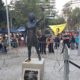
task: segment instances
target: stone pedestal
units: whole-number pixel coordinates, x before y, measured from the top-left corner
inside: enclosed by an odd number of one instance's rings
[[[21,80],[24,80],[25,72],[25,70],[34,71],[38,71],[38,79],[36,80],[43,80],[44,72],[44,60],[43,58],[40,62],[38,59],[39,58],[32,58],[30,62],[26,62],[26,59],[22,64],[22,70],[23,78],[22,76],[23,79]],[[30,80],[31,80],[31,79],[30,78]]]

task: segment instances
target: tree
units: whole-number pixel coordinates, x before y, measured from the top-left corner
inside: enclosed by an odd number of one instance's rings
[[[68,18],[71,13],[72,8],[71,7],[71,2],[70,1],[68,2],[64,5],[63,12],[64,16]]]
[[[71,14],[68,19],[68,25],[71,26],[71,29],[75,30],[79,29],[80,21],[80,8],[76,8],[72,10]]]
[[[26,24],[28,17],[29,12],[34,12],[37,18],[42,18],[43,17],[44,19],[43,22],[41,23],[41,26],[44,26],[44,24],[47,23],[45,21],[46,20],[46,17],[48,15],[51,13],[49,12],[50,9],[49,9],[50,8],[49,5],[48,6],[44,6],[44,3],[46,5],[47,3],[49,3],[49,0],[42,0],[42,3],[41,0],[18,0],[18,1],[16,1],[14,4],[12,4],[13,6],[12,8],[13,8],[13,10],[9,12],[11,12],[12,18],[13,19],[12,22],[13,22],[13,25],[17,25],[18,26],[22,24]],[[55,15],[56,13],[55,13],[55,10],[53,14]],[[48,11],[47,10],[48,9]],[[40,3],[41,2],[41,3]],[[45,25],[46,26],[46,25]]]
[[[61,24],[65,23],[65,19],[62,17],[58,17],[53,19],[48,19],[48,24],[50,25],[54,25]]]
[[[2,0],[0,0],[0,27],[3,27],[5,25],[6,21],[6,11],[3,3]]]
[[[26,24],[28,16],[28,15],[30,12],[34,12],[37,17],[40,18],[41,16],[41,9],[39,5],[37,5],[37,4],[39,0],[19,0],[21,1],[16,1],[14,5],[13,3],[14,7],[15,8],[11,11],[10,11],[12,16],[13,22],[14,20],[14,25],[15,25],[19,26],[23,24],[23,25]]]

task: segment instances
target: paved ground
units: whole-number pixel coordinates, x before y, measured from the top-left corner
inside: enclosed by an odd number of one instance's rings
[[[22,72],[22,63],[27,57],[27,48],[20,48],[18,49],[13,49],[8,52],[8,54],[0,53],[0,80],[21,80]],[[63,54],[60,54],[60,48],[59,50],[55,50],[55,54],[49,54],[47,51],[47,55],[42,55],[42,56],[45,60],[45,67],[44,76],[44,80],[65,80],[63,79],[64,75],[63,77],[64,71],[64,65],[63,58]],[[69,77],[70,79],[68,80],[80,80],[80,69],[77,68],[70,64],[70,70]],[[70,50],[70,59],[76,63],[80,65],[80,56],[78,56],[77,51],[78,50]],[[34,47],[32,50],[33,54],[32,52],[32,57],[37,57],[37,55],[34,49]]]

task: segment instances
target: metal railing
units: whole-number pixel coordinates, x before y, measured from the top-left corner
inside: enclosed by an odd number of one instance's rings
[[[70,60],[69,55],[69,50],[67,46],[68,45],[65,45],[64,52],[64,80],[69,80],[69,63],[73,65],[79,69],[80,69],[80,66],[72,61]]]

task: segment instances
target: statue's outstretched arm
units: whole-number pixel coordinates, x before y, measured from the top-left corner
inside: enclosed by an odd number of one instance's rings
[[[37,20],[36,24],[38,25],[43,19],[42,17],[41,19]]]

